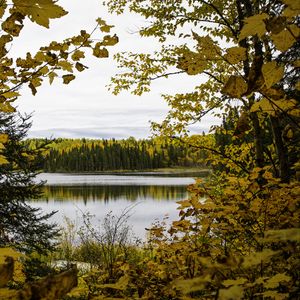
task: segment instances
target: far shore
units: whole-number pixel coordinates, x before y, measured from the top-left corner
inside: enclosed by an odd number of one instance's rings
[[[179,176],[190,177],[188,176],[195,177],[203,177],[207,176],[211,173],[211,169],[203,169],[194,167],[192,168],[185,168],[175,167],[173,168],[161,168],[157,169],[135,170],[119,170],[95,171],[91,172],[87,171],[73,172],[62,171],[52,172],[46,172],[50,174],[54,173],[78,175],[123,175],[140,176],[142,175],[145,176]]]

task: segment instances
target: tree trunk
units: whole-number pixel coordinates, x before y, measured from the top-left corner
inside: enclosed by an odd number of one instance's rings
[[[288,152],[282,139],[282,129],[278,118],[271,116],[270,116],[273,138],[275,146],[277,156],[279,163],[279,176],[283,183],[284,182],[289,182],[290,178],[290,171],[288,161]]]

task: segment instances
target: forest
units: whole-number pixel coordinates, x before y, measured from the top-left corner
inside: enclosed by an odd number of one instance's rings
[[[206,150],[192,149],[186,146],[157,139],[147,140],[137,140],[133,138],[123,140],[107,139],[100,140],[76,139],[58,139],[50,143],[45,151],[40,158],[40,168],[45,172],[89,172],[115,170],[145,170],[172,167],[206,167]],[[26,140],[30,148],[35,148],[42,144],[46,143],[46,141],[40,140]],[[203,139],[211,139],[213,138],[204,136]]]
[[[178,164],[183,163],[181,153],[198,162],[197,152],[213,172],[208,177],[188,186],[189,196],[177,202],[178,218],[170,224],[164,219],[147,228],[147,241],[143,243],[131,240],[127,224],[130,208],[115,216],[110,213],[95,227],[91,221],[92,216],[88,213],[81,215],[85,225],[78,231],[70,219],[63,229],[48,221],[55,212],[46,215],[40,209],[30,206],[27,199],[39,199],[43,190],[43,182],[37,183],[35,179],[41,167],[46,145],[38,142],[35,147],[26,141],[30,124],[30,116],[19,114],[15,100],[22,97],[23,88],[31,91],[34,97],[47,81],[69,85],[87,69],[82,60],[87,54],[100,59],[107,58],[122,37],[113,33],[113,26],[99,17],[95,22],[95,30],[89,33],[85,30],[60,42],[55,41],[26,56],[15,58],[11,56],[10,47],[30,21],[41,27],[49,28],[51,19],[61,19],[67,12],[57,1],[51,0],[21,0],[3,0],[0,4],[1,31],[0,36],[0,277],[0,299],[24,300],[35,299],[95,299],[191,300],[196,299],[227,300],[244,299],[297,300],[300,294],[300,86],[300,27],[300,3],[294,0],[167,0],[105,0],[104,4],[110,13],[121,17],[128,12],[145,19],[145,24],[136,30],[140,38],[155,38],[159,44],[155,51],[133,52],[120,51],[113,55],[121,71],[110,79],[109,89],[115,96],[124,91],[139,96],[150,91],[154,81],[166,80],[171,83],[173,76],[182,76],[182,82],[197,79],[195,85],[186,92],[161,95],[170,108],[162,122],[150,124],[154,135],[167,141],[158,147],[153,141],[100,141],[95,145],[87,140],[67,149],[70,154],[79,150],[90,155],[98,147],[111,153],[123,150],[130,162],[128,147],[137,155],[157,152],[159,157],[169,157],[179,151]],[[208,114],[221,119],[222,123],[211,127],[212,135],[205,136],[189,136],[189,126],[200,122]],[[127,166],[136,168],[146,162],[146,154],[144,158],[132,160]],[[58,158],[62,150],[58,144],[47,152]],[[115,167],[117,160],[106,158],[105,164]],[[66,263],[62,266],[53,263],[59,261]]]

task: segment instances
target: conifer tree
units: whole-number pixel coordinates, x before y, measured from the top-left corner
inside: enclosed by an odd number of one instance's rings
[[[0,112],[0,145],[4,145],[0,149],[0,155],[3,160],[0,169],[0,247],[7,246],[12,246],[23,251],[28,252],[35,250],[41,253],[52,248],[54,239],[58,232],[55,224],[50,224],[49,219],[55,212],[48,214],[42,214],[40,209],[31,207],[28,201],[40,197],[43,182],[36,183],[38,163],[36,159],[42,148],[30,149],[28,143],[23,142],[31,125],[29,120],[31,116],[24,116],[14,113],[6,113]]]

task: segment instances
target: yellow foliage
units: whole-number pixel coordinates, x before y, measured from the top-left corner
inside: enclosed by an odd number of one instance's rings
[[[296,41],[296,40],[289,30],[285,29],[280,32],[280,33],[271,35],[271,38],[277,49],[283,52],[289,49]]]
[[[222,90],[222,93],[234,98],[240,98],[246,93],[248,88],[247,84],[243,78],[239,76],[231,75],[225,84]]]
[[[268,19],[269,15],[265,13],[260,14],[249,17],[244,20],[244,24],[245,24],[242,29],[239,36],[239,40],[242,40],[249,36],[252,36],[257,35],[258,37],[262,37],[266,32],[266,26],[264,20]]]
[[[282,79],[284,72],[284,67],[282,66],[278,66],[276,62],[274,61],[270,62],[268,62],[263,65],[262,68],[262,72],[264,79],[266,87],[269,88],[273,86],[273,85],[277,83]]]
[[[224,58],[231,64],[236,64],[242,61],[247,59],[246,52],[246,48],[240,47],[231,47],[226,50],[226,55],[225,53]]]
[[[30,19],[32,21],[44,27],[49,28],[49,20],[55,18],[60,18],[68,13],[60,6],[56,4],[54,0],[26,0],[26,4],[21,0],[13,0],[13,2],[16,6],[18,11],[24,15],[27,15]]]
[[[219,292],[219,299],[222,300],[234,300],[243,299],[243,287],[237,286],[239,285],[236,285],[232,286],[227,289],[221,289]]]

